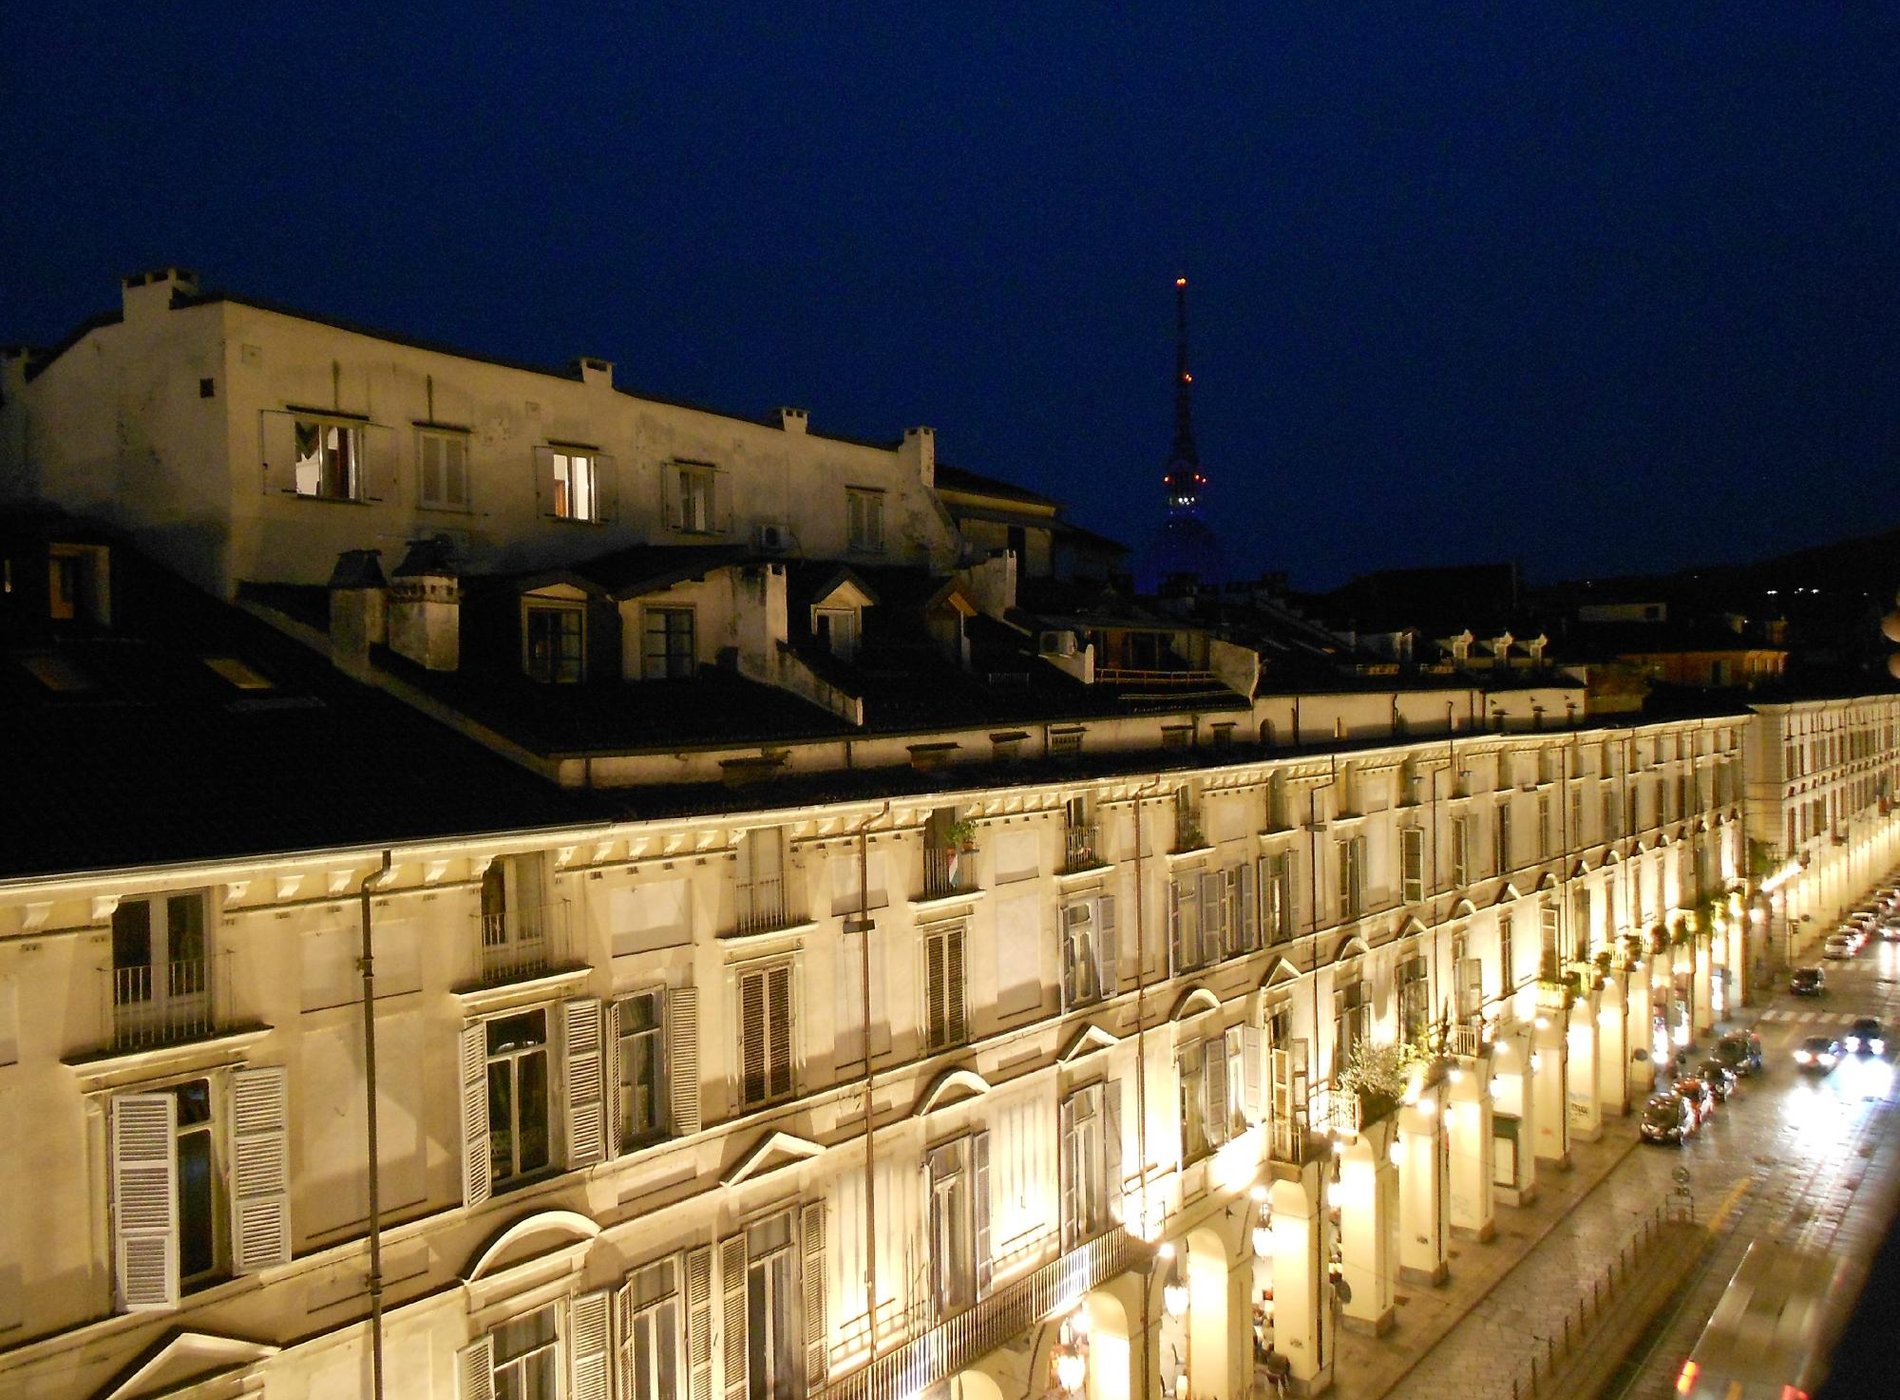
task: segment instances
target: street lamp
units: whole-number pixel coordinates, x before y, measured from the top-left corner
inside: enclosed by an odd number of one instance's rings
[[[1057,1342],[1051,1352],[1052,1370],[1056,1385],[1062,1393],[1072,1395],[1080,1391],[1086,1382],[1088,1361],[1086,1345],[1087,1337],[1087,1321],[1084,1304],[1078,1306],[1073,1314],[1062,1321]]]
[[[1189,1300],[1188,1284],[1181,1268],[1180,1259],[1176,1257],[1163,1290],[1163,1307],[1168,1316],[1178,1320],[1186,1314]]]

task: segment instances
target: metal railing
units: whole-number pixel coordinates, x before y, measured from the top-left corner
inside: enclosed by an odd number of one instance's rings
[[[1188,668],[1139,668],[1099,665],[1095,666],[1094,679],[1099,683],[1144,684],[1167,683],[1207,683],[1217,681],[1219,676],[1212,670]]]
[[[737,891],[736,931],[741,934],[752,934],[791,927],[804,921],[788,896],[785,878],[781,875],[739,885]]]
[[[218,1029],[214,988],[226,980],[227,954],[213,954],[203,958],[171,960],[162,964],[115,967],[103,970],[110,1002],[112,1047],[121,1050],[203,1038]]]
[[[1448,1046],[1450,1053],[1458,1057],[1473,1058],[1482,1053],[1485,1042],[1482,1023],[1478,1021],[1458,1021],[1449,1026]]]
[[[1098,829],[1094,823],[1078,824],[1073,823],[1066,826],[1064,832],[1064,874],[1101,867],[1104,863],[1097,853]]]
[[[1071,1307],[1090,1290],[1136,1264],[1144,1251],[1119,1227],[1113,1227],[1029,1274],[999,1287],[986,1298],[864,1366],[811,1392],[828,1400],[897,1400],[916,1395],[959,1371],[982,1356],[1023,1335],[1049,1316]]]
[[[1176,811],[1176,830],[1173,851],[1178,853],[1200,849],[1208,845],[1198,806],[1180,805]]]
[[[953,847],[926,846],[923,852],[924,898],[938,898],[972,892],[976,887],[973,852]]]
[[[1311,1154],[1308,1111],[1304,1104],[1283,1113],[1276,1113],[1270,1117],[1268,1138],[1270,1160],[1297,1165],[1304,1163]]]
[[[484,913],[476,916],[481,938],[482,980],[487,985],[544,975],[559,968],[566,953],[566,907],[565,902],[510,911]]]
[[[1337,1136],[1348,1138],[1357,1136],[1362,1129],[1362,1105],[1358,1093],[1350,1089],[1336,1087],[1325,1093],[1325,1126],[1329,1132]]]

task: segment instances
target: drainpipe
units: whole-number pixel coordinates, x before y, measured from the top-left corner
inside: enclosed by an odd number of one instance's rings
[[[1137,1150],[1140,1179],[1140,1235],[1145,1239],[1148,1222],[1148,1164],[1146,1151],[1145,1042],[1145,908],[1142,859],[1142,790],[1137,790],[1133,801],[1136,953],[1136,1036]],[[1142,1373],[1144,1387],[1152,1364],[1152,1298],[1153,1256],[1145,1273],[1142,1294]],[[1158,775],[1150,782],[1149,795],[1158,793],[1162,779]],[[1124,1230],[1128,1229],[1124,1206]]]
[[[876,1194],[875,1117],[872,1066],[870,936],[871,925],[868,910],[868,829],[872,822],[888,818],[892,804],[886,799],[879,814],[865,817],[858,827],[859,885],[858,933],[861,940],[861,977],[863,1054],[864,1058],[862,1131],[864,1136],[866,1178],[865,1212],[867,1313],[872,1360],[878,1355],[877,1283],[875,1207]]]
[[[383,1398],[383,1279],[381,1261],[380,1172],[377,1103],[377,1080],[372,895],[383,887],[393,873],[393,850],[384,850],[380,868],[365,877],[360,887],[361,956],[359,962],[362,984],[368,1174],[368,1231],[369,1265],[367,1282],[370,1310],[370,1335],[372,1355],[372,1396],[378,1400]]]

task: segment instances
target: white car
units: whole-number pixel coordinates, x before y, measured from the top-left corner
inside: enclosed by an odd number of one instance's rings
[[[1852,935],[1842,932],[1838,932],[1828,936],[1823,946],[1823,956],[1830,959],[1851,959],[1858,950],[1858,944]]]

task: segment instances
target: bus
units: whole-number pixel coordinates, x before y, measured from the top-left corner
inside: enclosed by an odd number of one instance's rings
[[[1848,1265],[1827,1253],[1759,1240],[1750,1246],[1693,1350],[1679,1372],[1676,1389],[1687,1400],[1812,1400],[1825,1377],[1836,1328],[1844,1322],[1852,1300],[1844,1293]]]

